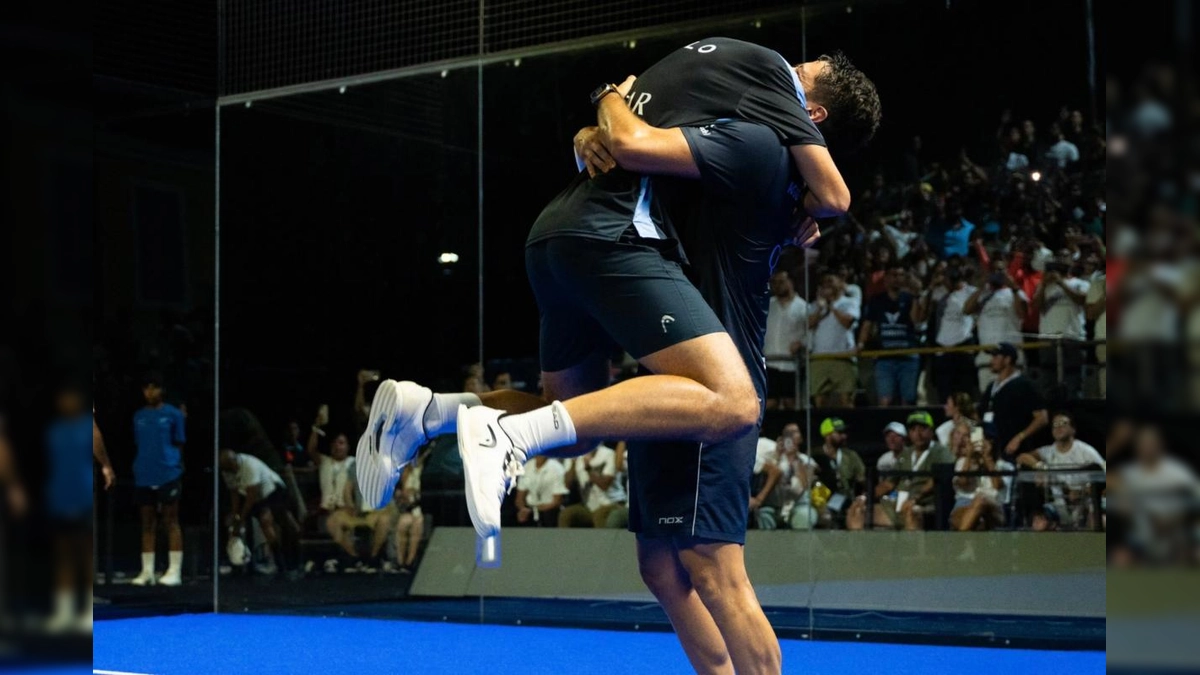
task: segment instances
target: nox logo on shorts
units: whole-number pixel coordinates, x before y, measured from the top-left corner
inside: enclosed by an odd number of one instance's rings
[[[660,322],[664,333],[667,333],[667,325],[675,322],[675,318],[668,314],[663,316]]]
[[[663,525],[683,525],[683,516],[674,516],[672,517],[660,517],[658,520],[658,524]]]

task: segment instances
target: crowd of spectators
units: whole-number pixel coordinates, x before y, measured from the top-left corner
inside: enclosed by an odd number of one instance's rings
[[[987,356],[978,345],[1064,339],[1063,348],[1020,349],[1019,359],[1046,394],[1056,398],[1105,397],[1104,351],[1085,348],[1085,339],[1106,337],[1105,136],[1099,125],[1086,122],[1082,113],[1064,106],[1051,120],[1016,119],[1006,110],[995,133],[995,151],[973,159],[965,149],[950,160],[927,157],[920,138],[915,138],[897,170],[878,173],[820,247],[803,257],[784,258],[772,280],[766,351],[769,360],[772,408],[804,399],[797,391],[796,366],[807,361],[808,394],[818,407],[936,403],[960,391],[977,397],[993,379]],[[919,355],[909,350],[922,347],[945,350]],[[879,350],[892,350],[873,359],[858,356]]]

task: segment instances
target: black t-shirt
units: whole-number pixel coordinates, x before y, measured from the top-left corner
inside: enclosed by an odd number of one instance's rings
[[[1018,375],[1003,385],[998,392],[994,391],[997,383],[990,383],[981,398],[980,408],[985,424],[989,423],[989,415],[995,427],[996,435],[993,448],[998,455],[1003,455],[1008,443],[1031,423],[1034,412],[1046,409],[1046,404],[1036,386],[1029,379],[1022,375]],[[1033,448],[1027,438],[1019,452],[1024,452]]]
[[[904,349],[918,347],[916,327],[911,318],[911,312],[915,297],[911,294],[902,290],[894,300],[887,292],[877,294],[868,301],[863,316],[878,328],[878,342],[881,349]]]
[[[695,42],[668,55],[639,76],[626,100],[632,110],[650,125],[661,128],[705,125],[724,119],[741,119],[764,124],[775,134],[777,144],[794,145],[826,143],[805,109],[804,93],[792,68],[779,53],[747,42],[725,38],[712,38]],[[527,246],[554,236],[570,235],[614,241],[632,226],[642,238],[668,240],[676,238],[654,194],[654,178],[616,169],[591,180],[584,171],[540,213],[527,239]]]
[[[789,153],[768,126],[739,120],[728,120],[709,125],[682,128],[701,176],[699,180],[676,178],[656,178],[657,199],[671,223],[675,223],[689,258],[688,276],[717,315],[737,345],[761,397],[765,401],[766,374],[763,350],[769,294],[769,280],[776,258],[791,229],[792,216],[801,194]]]

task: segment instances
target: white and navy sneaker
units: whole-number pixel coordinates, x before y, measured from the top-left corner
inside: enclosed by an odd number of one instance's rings
[[[478,534],[483,539],[499,534],[501,507],[506,495],[515,485],[515,479],[524,473],[525,453],[514,446],[510,437],[500,426],[498,420],[506,412],[482,406],[468,407],[463,405],[458,408],[457,427],[457,439],[463,465],[468,512]]]
[[[359,488],[365,503],[375,509],[385,508],[392,499],[394,489],[401,476],[404,466],[414,459],[418,450],[429,441],[423,422],[425,413],[433,398],[432,391],[413,382],[386,380],[380,384],[373,399],[367,428],[359,441],[356,452],[356,474]]]

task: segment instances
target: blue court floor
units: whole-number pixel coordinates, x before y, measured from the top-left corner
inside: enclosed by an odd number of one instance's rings
[[[94,631],[93,667],[96,673],[171,675],[193,674],[320,675],[357,675],[385,673],[475,675],[504,673],[594,675],[688,673],[690,668],[673,635],[665,633],[612,632],[593,630],[353,619],[243,615],[188,615],[97,622]],[[883,671],[890,675],[969,672],[1010,673],[1098,674],[1105,670],[1103,652],[1065,652],[783,640],[784,673]]]

